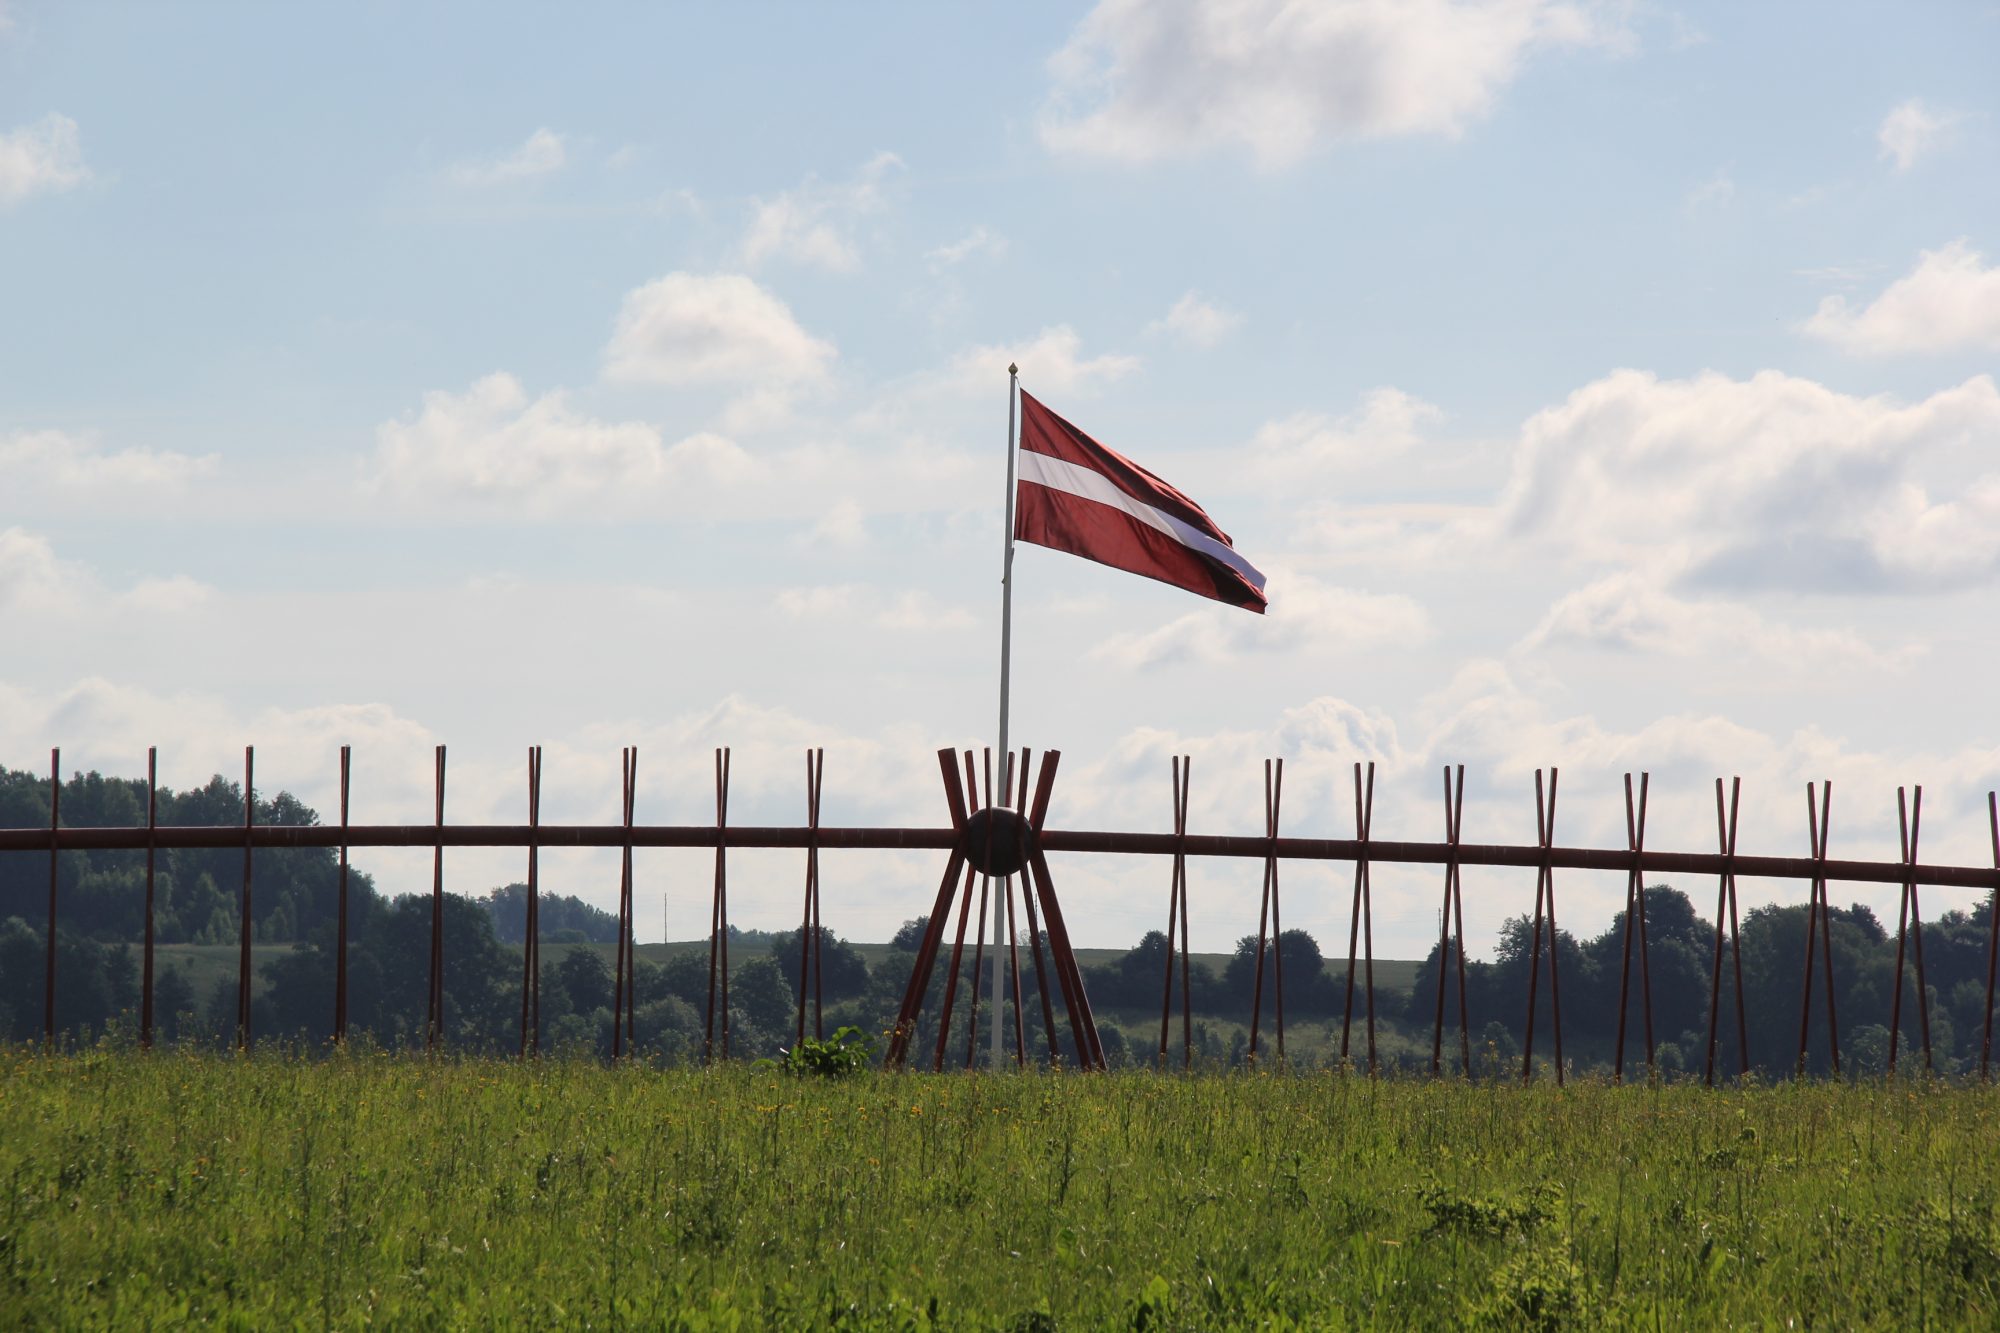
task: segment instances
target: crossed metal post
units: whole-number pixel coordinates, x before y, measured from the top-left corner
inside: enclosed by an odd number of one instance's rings
[[[1524,1084],[1531,1080],[1544,908],[1545,901],[1549,936],[1549,965],[1555,1071],[1558,1088],[1564,1084],[1559,976],[1559,943],[1553,884],[1553,829],[1558,773],[1554,766],[1549,767],[1545,805],[1542,770],[1536,770],[1536,795],[1539,857],[1537,890],[1529,966],[1527,1015],[1524,1043],[1522,1078]]]
[[[1623,1082],[1633,929],[1636,915],[1641,967],[1641,980],[1644,1016],[1645,1056],[1649,1077],[1656,1075],[1652,1001],[1643,876],[1641,866],[1644,843],[1649,774],[1642,772],[1635,818],[1631,774],[1623,776],[1628,843],[1634,859],[1628,882],[1621,946],[1621,968],[1614,1076],[1614,1082]]]
[[[1905,805],[1905,789],[1898,787],[1899,829],[1903,861],[1908,870],[1900,893],[1894,992],[1890,1030],[1888,1070],[1893,1076],[1897,1067],[1903,987],[1906,933],[1914,939],[1915,979],[1926,1071],[1934,1071],[1927,990],[1923,957],[1920,904],[1914,875],[1920,826],[1922,789],[1920,785],[1915,788],[1913,803]]]
[[[1367,763],[1366,789],[1364,794],[1361,763],[1354,764],[1355,810],[1358,851],[1355,863],[1355,876],[1347,964],[1341,1054],[1343,1068],[1348,1060],[1350,1030],[1353,1011],[1357,932],[1361,933],[1365,954],[1366,984],[1366,1013],[1369,1073],[1373,1078],[1377,1069],[1372,941],[1372,890],[1368,849],[1371,837],[1374,762]]]
[[[1456,960],[1459,1020],[1462,1054],[1462,1074],[1471,1077],[1468,1003],[1467,999],[1461,880],[1459,858],[1464,792],[1464,765],[1457,765],[1455,784],[1452,766],[1444,767],[1444,783],[1447,851],[1443,902],[1441,908],[1434,1036],[1431,1071],[1434,1076],[1440,1074],[1444,1025],[1447,958]]]
[[[1721,973],[1726,909],[1729,944],[1734,969],[1739,1077],[1747,1074],[1749,1069],[1735,870],[1736,844],[1741,778],[1731,779],[1725,824],[1723,782],[1719,776],[1715,785],[1719,851],[1723,861],[1719,877],[1704,1076],[1704,1085],[1713,1087],[1721,992]]]

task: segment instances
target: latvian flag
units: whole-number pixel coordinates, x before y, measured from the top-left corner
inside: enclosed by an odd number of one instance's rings
[[[1266,610],[1265,576],[1234,550],[1231,540],[1193,501],[1166,482],[1097,442],[1023,391],[1015,537],[1158,580],[1260,614]]]

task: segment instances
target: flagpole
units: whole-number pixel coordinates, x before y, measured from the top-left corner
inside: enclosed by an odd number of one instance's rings
[[[1003,593],[998,740],[1000,790],[997,795],[999,807],[1009,807],[1012,798],[1008,759],[1011,637],[1011,572],[1014,548],[1016,485],[1016,410],[1019,366],[1009,363],[1007,455],[1004,547],[1002,585]],[[993,895],[991,999],[990,1067],[997,1071],[1001,1067],[1002,1003],[1000,952],[1003,940],[1003,914],[1006,894],[1004,890]],[[1022,891],[1028,891],[1025,877]]]

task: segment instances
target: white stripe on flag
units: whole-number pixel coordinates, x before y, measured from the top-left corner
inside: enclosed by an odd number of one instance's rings
[[[1262,592],[1266,577],[1232,548],[1170,514],[1134,498],[1098,471],[1025,448],[1019,451],[1019,479],[1113,507],[1137,521],[1170,536],[1187,547],[1229,566]]]

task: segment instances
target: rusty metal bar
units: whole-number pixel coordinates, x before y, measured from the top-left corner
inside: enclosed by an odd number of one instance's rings
[[[936,752],[951,822],[950,857],[920,943],[886,1056],[887,1066],[898,1069],[905,1064],[916,1022],[920,1014],[960,868],[966,858],[962,837],[968,814],[956,753],[947,747]]]
[[[1726,868],[1718,877],[1718,891],[1712,968],[1709,1022],[1704,1067],[1704,1085],[1713,1087],[1715,1054],[1718,1040],[1721,972],[1725,925],[1729,933],[1729,944],[1734,965],[1740,1075],[1748,1072],[1747,1031],[1741,968],[1740,941],[1737,924],[1735,875]],[[1717,777],[1715,787],[1719,850],[1727,862],[1734,861],[1741,783],[1740,776],[1731,779],[1726,818],[1722,778]]]
[[[337,1043],[347,1039],[349,998],[348,983],[349,913],[349,849],[344,841],[338,850],[338,876],[335,976],[334,1037]],[[351,746],[343,745],[340,750],[339,799],[339,827],[344,832],[350,824],[349,798],[350,794]]]
[[[968,859],[958,913],[958,921],[939,1019],[934,1058],[934,1073],[942,1071],[962,959],[962,949],[970,912],[970,895],[977,868]],[[971,752],[966,750],[964,757],[966,788],[973,800],[977,800],[978,790]]]
[[[1906,934],[1915,936],[1916,986],[1926,1071],[1934,1071],[1929,1019],[1927,990],[1923,964],[1920,903],[1915,883],[1906,881],[1900,896],[1895,975],[1890,1032],[1889,1072],[1892,1076],[1897,1069],[1904,972]],[[1899,836],[1904,864],[1914,863],[1920,831],[1922,788],[1915,787],[1913,804],[1906,804],[1905,788],[1898,787]]]
[[[636,1007],[636,976],[633,946],[633,874],[632,845],[628,836],[622,847],[612,1033],[612,1051],[614,1062],[633,1049],[631,1013]],[[636,747],[621,747],[621,804],[622,826],[628,833],[633,824],[636,789]]]
[[[1642,874],[1635,864],[1628,877],[1625,916],[1621,937],[1621,965],[1614,1074],[1614,1082],[1622,1084],[1626,1044],[1632,939],[1636,919],[1641,961],[1646,1063],[1649,1076],[1656,1075],[1648,943],[1645,926],[1644,885]],[[1630,772],[1623,775],[1628,845],[1636,856],[1643,849],[1648,799],[1649,774],[1642,771],[1636,816]]]
[[[1158,1059],[1161,1066],[1165,1066],[1170,1025],[1177,932],[1180,943],[1183,1004],[1184,1069],[1191,1068],[1192,1054],[1189,964],[1186,931],[1186,860],[1184,850],[1177,850],[1173,858],[1166,938],[1166,957]],[[1176,837],[1184,844],[1187,823],[1188,789],[1191,777],[1191,757],[1174,756],[1170,762],[1173,787],[1173,818]]]
[[[1364,850],[1356,857],[1354,892],[1351,910],[1341,1054],[1343,1067],[1348,1059],[1349,1039],[1353,1005],[1357,934],[1358,929],[1365,958],[1365,996],[1369,1054],[1368,1067],[1371,1078],[1377,1073],[1374,992],[1372,966],[1372,891],[1369,860],[1366,851],[1371,836],[1374,762],[1367,764],[1367,782],[1364,796],[1361,763],[1354,764],[1355,810],[1358,845]]]
[[[795,1046],[803,1043],[808,972],[812,973],[815,1013],[815,1035],[819,1040],[824,1038],[820,975],[817,966],[819,961],[818,920],[818,847],[816,837],[807,849],[804,901],[802,915],[800,967],[796,1001]],[[821,779],[823,774],[823,749],[809,749],[806,753],[808,828],[816,834],[819,828]]]
[[[144,922],[142,961],[140,1041],[142,1049],[151,1049],[154,1040],[155,886],[156,844],[150,835],[146,851]],[[147,769],[147,826],[149,835],[157,831],[157,747],[149,747]]]
[[[1818,807],[1814,805],[1815,785],[1807,783],[1809,839],[1813,849],[1804,985],[1797,1069],[1799,1076],[1804,1075],[1811,1004],[1812,971],[1816,945],[1822,949],[1827,1013],[1827,1025],[1832,1073],[1838,1076],[1840,1072],[1830,931],[1830,903],[1828,898],[1826,849],[1830,834],[1830,807],[1831,785],[1830,779],[1818,789]]]
[[[983,960],[983,947],[988,913],[991,878],[982,870],[979,877],[980,892],[978,913],[973,931],[975,948],[972,964],[970,1000],[968,1007],[968,1026],[965,1068],[973,1068],[977,1042],[981,971]],[[994,806],[993,757],[991,746],[983,749],[984,781],[984,806]],[[970,765],[970,751],[966,757]]]
[[[343,829],[329,825],[222,826],[162,826],[156,846],[163,849],[336,848],[343,842]],[[624,833],[619,825],[485,825],[447,825],[442,838],[444,846],[491,848],[539,846],[619,849]],[[815,835],[807,826],[651,826],[633,828],[634,847],[657,848],[806,849]],[[1319,861],[1353,861],[1364,849],[1353,839],[1188,834],[1183,847],[1186,856]],[[1588,870],[1630,872],[1635,860],[1629,849],[1467,844],[1456,849],[1459,865]],[[1828,880],[1899,885],[1912,870],[1900,863],[1785,856],[1737,855],[1732,868],[1737,875],[1763,878],[1804,878],[1823,868]],[[144,850],[149,833],[142,825],[126,828],[0,829],[1,851]],[[1172,833],[1048,829],[1038,839],[1044,852],[1173,856],[1177,845]],[[827,850],[950,850],[958,835],[948,828],[821,827],[818,845]],[[434,847],[439,837],[434,824],[352,826],[344,832],[350,847]],[[1664,875],[1722,874],[1730,860],[1721,854],[1646,850],[1638,859],[1641,870]],[[1923,886],[1986,890],[2000,886],[2000,868],[1918,864],[1913,877]],[[1376,863],[1444,865],[1453,857],[1448,843],[1372,840],[1365,852]]]
[[[712,901],[708,1001],[705,1029],[704,1062],[712,1063],[715,1053],[718,995],[720,1006],[721,1052],[723,1060],[730,1057],[730,1034],[728,1000],[728,933],[726,860],[727,842],[723,835],[727,827],[727,808],[731,753],[727,746],[715,750],[716,824],[717,836]]]
[[[444,928],[443,871],[443,846],[441,836],[434,846],[433,869],[433,887],[426,1030],[426,1047],[434,1052],[442,1039],[444,1024],[443,994]],[[446,776],[446,747],[441,744],[435,747],[435,824],[438,831],[444,827]]]
[[[239,1049],[246,1049],[251,1041],[253,981],[252,964],[252,863],[253,851],[249,836],[254,820],[253,771],[254,747],[245,746],[244,815],[244,860],[240,931],[240,950],[238,988],[237,1043]]]
[[[1245,1061],[1253,1065],[1257,1057],[1262,1006],[1268,921],[1272,895],[1272,875],[1276,859],[1270,851],[1275,836],[1270,824],[1272,777],[1272,761],[1267,758],[1264,762],[1266,806],[1266,850],[1263,878],[1260,893],[1260,909],[1255,960],[1251,1021]]]
[[[59,855],[57,844],[61,787],[59,748],[51,749],[49,852],[49,881],[45,951],[44,1037],[46,1046],[52,1049],[55,1043],[55,1012],[57,956],[57,910]]]
[[[1016,1069],[1024,1069],[1026,1065],[1025,1039],[1026,1011],[1024,1006],[1017,940],[1017,931],[1014,901],[1014,874],[1003,877],[1002,890],[1006,905],[1009,962],[1015,1023]],[[1002,791],[1010,793],[1015,790],[1015,757],[1011,750],[1003,758]],[[1013,808],[1018,809],[1026,804],[1026,775],[1023,767],[1019,792]]]
[[[1074,1038],[1079,1050],[1079,1066],[1085,1070],[1106,1068],[1103,1051],[1042,845],[1039,834],[1044,825],[1061,752],[1052,750],[1046,752],[1029,819],[1033,835],[1029,839],[1029,866],[1048,926],[1052,959],[1063,985]]]
[[[1266,867],[1271,903],[1274,987],[1275,1031],[1278,1058],[1281,1064],[1285,1061],[1284,1000],[1281,907],[1279,876],[1276,857],[1266,857]],[[1282,794],[1283,759],[1279,758],[1267,770],[1267,837],[1274,840],[1277,836]]]
[[[1989,961],[1985,1000],[1980,1071],[1982,1081],[1988,1079],[1991,1053],[1996,973],[1996,964],[2000,964],[2000,889],[1989,896]],[[1992,852],[1996,871],[2000,871],[2000,797],[1989,790],[1989,824],[1992,840]]]
[[[1559,773],[1553,765],[1549,769],[1545,806],[1542,770],[1536,769],[1536,807],[1539,847],[1542,854],[1538,869],[1535,913],[1530,958],[1528,1007],[1524,1045],[1522,1083],[1531,1080],[1534,1031],[1541,960],[1541,932],[1545,901],[1549,935],[1549,960],[1552,1028],[1557,1086],[1563,1086],[1565,1078],[1562,1055],[1559,974],[1560,939],[1555,912],[1552,858],[1553,828]]]
[[[1456,959],[1463,1076],[1471,1077],[1468,1000],[1466,986],[1460,875],[1457,853],[1461,833],[1464,786],[1464,766],[1460,764],[1454,785],[1452,766],[1446,765],[1443,770],[1448,854],[1441,914],[1432,1069],[1433,1076],[1440,1075],[1445,1006],[1447,958]],[[1457,929],[1453,933],[1454,909]]]
[[[528,751],[529,823],[527,884],[524,907],[523,971],[520,1050],[523,1058],[539,1054],[540,1021],[539,1012],[539,987],[540,977],[538,875],[539,831],[539,804],[542,757],[540,746],[531,746]]]
[[[1055,1068],[1060,1066],[1060,1051],[1042,946],[1043,931],[1039,923],[1032,880],[1025,867],[1025,846],[1031,832],[1025,823],[1021,828],[1023,871],[1020,877],[1023,909],[1029,929],[1032,964],[1035,972],[1050,1066]],[[1019,791],[1016,809],[1026,810],[1030,803],[1028,798],[1032,766],[1032,750],[1023,746]]]

